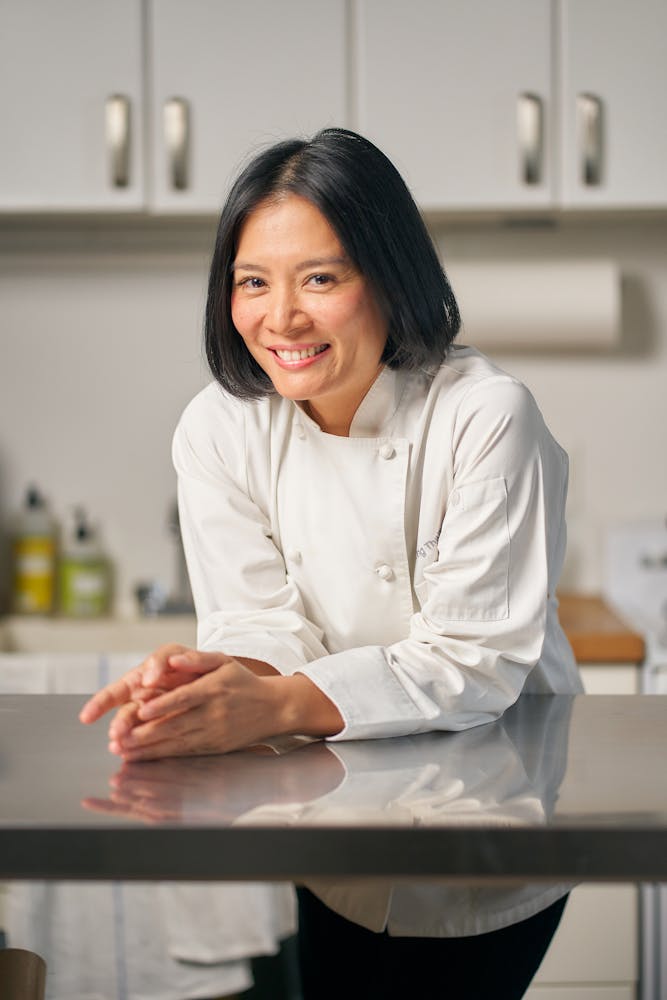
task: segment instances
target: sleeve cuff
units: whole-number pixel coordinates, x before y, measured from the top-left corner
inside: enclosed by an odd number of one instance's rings
[[[334,703],[344,719],[344,728],[333,737],[327,737],[330,741],[378,738],[407,735],[426,729],[424,715],[407,694],[404,688],[395,676],[382,647],[367,646],[326,656],[298,668],[298,672],[304,674]]]

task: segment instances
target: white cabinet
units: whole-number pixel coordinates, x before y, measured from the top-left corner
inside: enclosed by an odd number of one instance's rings
[[[526,996],[526,1000],[636,1000],[639,974],[639,903],[637,886],[629,884],[581,884],[572,891],[560,925],[544,960]],[[582,679],[587,694],[635,694],[639,692],[639,665],[631,663],[581,664]]]
[[[622,209],[667,206],[667,129],[665,125],[667,6],[663,0],[505,0],[498,4],[472,0],[356,0],[357,126],[384,149],[403,173],[421,206],[427,210]]]
[[[0,161],[0,211],[137,209],[144,201],[142,149],[143,117],[143,57],[141,43],[141,7],[138,0],[9,0],[0,0],[0,128],[3,140]]]
[[[632,885],[580,885],[572,892],[555,938],[526,996],[526,1000],[540,1000],[550,998],[562,1000],[635,1000],[638,974],[637,921],[637,891]]]
[[[256,0],[251,6],[223,0],[0,0],[0,211],[138,211],[161,214],[217,214],[230,180],[249,154],[263,145],[289,135],[309,135],[325,125],[350,125],[372,138],[395,161],[424,211],[549,212],[555,210],[667,207],[667,130],[664,125],[667,62],[662,54],[667,30],[667,4],[662,0],[447,0],[305,0]]]
[[[345,0],[328,0],[315,8],[310,0],[256,0],[249,6],[230,0],[150,0],[148,34],[151,54],[150,143],[153,153],[150,205],[157,212],[215,212],[220,209],[227,184],[252,149],[288,136],[306,136],[327,125],[344,125],[347,119],[346,31]]]
[[[561,202],[565,208],[596,207],[631,208],[667,205],[667,60],[664,53],[667,34],[667,4],[662,0],[561,0],[561,62],[560,131],[562,185]]]
[[[31,0],[0,0],[0,124],[3,152],[0,162],[0,211],[139,210],[161,213],[218,213],[229,181],[250,151],[285,136],[307,135],[326,125],[343,125],[347,122],[346,0],[329,0],[315,12],[309,0],[256,0],[249,8],[232,0]]]
[[[551,0],[504,0],[500,3],[477,0],[358,0],[356,7],[358,129],[377,143],[401,170],[420,205],[426,209],[503,209],[551,206],[552,200]]]

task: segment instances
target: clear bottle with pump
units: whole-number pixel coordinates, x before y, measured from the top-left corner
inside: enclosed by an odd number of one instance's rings
[[[82,507],[75,507],[72,521],[65,539],[58,571],[58,611],[63,616],[81,618],[101,617],[109,613],[111,594],[111,570],[110,563],[100,544],[98,536]]]
[[[26,491],[24,503],[14,522],[11,541],[12,579],[11,605],[13,613],[22,614],[49,615],[54,608],[57,549],[57,526],[44,497],[36,486],[30,485]]]

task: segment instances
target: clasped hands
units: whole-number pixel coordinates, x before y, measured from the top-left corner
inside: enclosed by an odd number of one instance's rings
[[[85,724],[94,722],[113,709],[117,710],[109,726],[109,750],[127,762],[177,756],[220,754],[254,745],[272,737],[293,733],[321,736],[332,735],[342,728],[343,720],[333,703],[303,674],[282,676],[272,667],[259,661],[231,657],[221,652],[201,652],[175,643],[161,647],[138,666],[95,694],[82,708],[79,718]]]

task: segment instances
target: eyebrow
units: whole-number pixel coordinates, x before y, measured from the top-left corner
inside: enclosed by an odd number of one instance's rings
[[[297,266],[296,270],[306,270],[315,267],[319,267],[335,265],[348,264],[350,260],[344,256],[333,256],[329,257],[314,258],[300,262]],[[239,270],[254,271],[262,273],[266,273],[269,269],[261,265],[243,261],[234,261],[231,265],[231,271]]]

